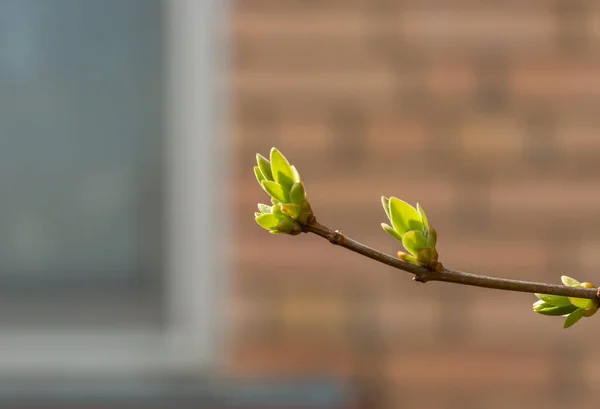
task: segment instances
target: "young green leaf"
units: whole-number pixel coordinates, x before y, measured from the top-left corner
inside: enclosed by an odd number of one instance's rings
[[[575,324],[576,323],[584,316],[585,310],[581,308],[579,308],[573,312],[568,315],[564,322],[564,328],[568,328]]]
[[[416,209],[407,203],[395,197],[391,197],[389,200],[389,208],[392,225],[399,234],[403,236],[407,231],[416,230],[422,231],[423,227],[420,216]]]
[[[264,180],[261,184],[264,190],[273,198],[281,202],[285,203],[289,202],[289,193],[284,187],[277,183],[269,180]]]
[[[261,214],[255,219],[258,224],[262,227],[268,230],[272,230],[276,229],[278,222],[279,224],[279,220],[276,215],[270,214]]]
[[[412,255],[402,252],[398,252],[397,255],[399,259],[409,262],[418,264],[418,261],[416,257]]]
[[[386,214],[386,215],[391,222],[391,220],[389,208],[389,198],[382,196],[381,199],[382,205]]]
[[[386,232],[394,238],[399,241],[402,242],[402,238],[392,227],[385,223],[381,223],[381,226],[385,232]]]
[[[565,275],[563,275],[562,277],[561,275],[561,280],[564,285],[571,287],[581,287],[581,283],[578,281],[572,278]]]
[[[538,299],[555,306],[564,306],[571,305],[569,298],[565,296],[561,296],[535,293],[535,295]]]
[[[429,223],[426,215],[423,209],[420,205],[421,204],[417,203],[417,211],[421,217],[422,225],[423,223],[424,232],[427,232],[429,229]]]
[[[418,254],[420,249],[427,247],[426,239],[422,231],[418,230],[413,230],[405,233],[402,239],[402,243],[405,249],[410,253],[415,256]]]
[[[590,299],[586,299],[580,298],[569,297],[570,302],[574,305],[580,308],[586,309],[591,307],[594,305],[594,301]]]
[[[265,157],[260,154],[257,153],[256,156],[258,166],[266,180],[274,181],[271,169],[271,165],[269,161]]]
[[[261,214],[265,214],[272,213],[272,207],[264,204],[258,204],[258,208]]]
[[[437,242],[437,233],[433,227],[429,227],[428,233],[427,236],[427,246],[432,248],[435,249]]]
[[[578,309],[577,307],[570,304],[569,305],[557,306],[549,304],[541,300],[540,300],[533,304],[533,310],[538,313],[543,315],[554,316],[563,316],[569,314]]]
[[[290,200],[292,203],[299,204],[303,204],[306,199],[306,195],[303,183],[302,182],[298,182],[293,184],[290,190]]]
[[[290,189],[294,182],[294,173],[291,166],[287,160],[280,151],[273,147],[270,154],[271,164],[271,169],[274,177],[274,181],[285,187],[286,189]]]
[[[301,182],[301,178],[299,173],[294,165],[292,165],[291,168],[293,172],[294,177],[294,181],[297,183]]]
[[[259,184],[264,180],[266,180],[265,176],[263,174],[258,166],[254,166],[254,172],[257,180]]]

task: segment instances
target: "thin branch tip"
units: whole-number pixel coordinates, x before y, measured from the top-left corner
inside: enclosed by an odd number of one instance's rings
[[[499,290],[554,295],[570,297],[591,299],[600,304],[600,288],[578,288],[561,285],[492,277],[447,269],[439,261],[433,268],[429,268],[402,260],[367,246],[351,238],[344,235],[338,230],[332,230],[318,223],[312,215],[307,224],[303,225],[303,232],[312,233],[324,238],[332,243],[379,262],[414,275],[413,281],[424,283],[431,281],[438,281]]]

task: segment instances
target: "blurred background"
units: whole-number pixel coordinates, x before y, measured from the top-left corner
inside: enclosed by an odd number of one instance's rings
[[[269,235],[252,220],[257,203],[268,200],[251,172],[256,154],[277,146],[302,173],[313,209],[322,224],[393,255],[400,247],[379,228],[385,217],[379,199],[382,194],[421,203],[438,232],[440,260],[451,268],[512,278],[559,283],[561,273],[597,284],[600,198],[595,186],[600,178],[600,119],[594,106],[600,99],[600,6],[590,0],[499,1],[443,0],[0,0],[0,404],[49,403],[161,404],[179,407],[471,408],[541,407],[592,408],[598,394],[600,354],[594,344],[600,327],[590,318],[565,332],[560,319],[533,314],[534,296],[436,283],[418,284],[406,273],[379,265],[309,234],[295,237]]]

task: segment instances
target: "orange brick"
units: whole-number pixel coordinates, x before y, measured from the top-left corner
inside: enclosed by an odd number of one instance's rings
[[[535,60],[526,60],[515,65],[510,87],[512,92],[519,98],[537,98],[554,103],[558,106],[572,102],[577,98],[600,95],[600,61],[593,60],[578,62],[548,57]]]
[[[433,65],[427,72],[427,89],[430,94],[435,96],[447,98],[459,98],[473,95],[476,91],[477,87],[477,77],[474,68],[465,63],[461,64],[449,62],[442,62]]]
[[[463,125],[459,133],[460,136],[461,148],[465,153],[474,157],[482,162],[496,161],[501,158],[513,157],[517,157],[521,154],[523,147],[523,143],[526,136],[523,129],[515,118],[511,116],[488,115],[486,116],[476,116],[469,118]]]
[[[381,161],[382,155],[399,154],[399,158],[407,156],[414,152],[423,150],[427,148],[427,130],[423,124],[413,119],[399,118],[393,113],[382,113],[375,112],[367,119],[365,136],[365,140],[369,154]]]
[[[438,247],[439,253],[445,256],[442,261],[449,266],[454,265],[459,269],[470,271],[485,271],[492,267],[497,271],[506,271],[506,277],[517,278],[530,269],[544,263],[546,256],[546,250],[543,244],[529,240],[509,240],[503,241],[490,239],[486,240],[482,239],[480,234],[474,233],[472,238],[461,237],[460,239],[448,240],[440,240]],[[453,234],[452,232],[446,232],[446,236]],[[516,224],[515,229],[520,228]]]
[[[236,14],[232,27],[234,38],[250,38],[260,41],[267,40],[274,37],[285,38],[304,38],[323,39],[340,37],[348,40],[353,39],[359,42],[365,31],[365,14],[358,10],[345,10],[332,13],[286,11],[269,13],[261,12],[248,12]]]
[[[398,80],[391,73],[381,70],[377,72],[354,70],[350,68],[344,71],[327,71],[294,73],[258,71],[254,72],[238,72],[234,79],[234,87],[240,92],[254,93],[259,92],[273,92],[293,94],[306,94],[319,95],[323,97],[336,97],[355,98],[362,96],[366,98],[373,95],[387,95],[395,86]]]
[[[398,32],[410,43],[430,49],[435,48],[443,52],[445,47],[453,49],[476,47],[478,51],[482,49],[499,48],[512,50],[522,48],[547,48],[551,46],[554,39],[555,31],[554,18],[551,12],[534,10],[527,11],[490,9],[434,10],[406,10],[399,14],[397,28]]]
[[[497,183],[491,186],[490,193],[490,200],[492,212],[525,215],[529,213],[533,216],[539,212],[553,214],[556,219],[564,216],[564,222],[578,219],[582,221],[587,217],[594,215],[596,210],[600,207],[600,192],[592,188],[588,182],[570,181],[566,182],[554,181],[542,181],[531,180],[527,181],[504,183]]]
[[[595,155],[600,149],[600,139],[598,136],[600,133],[600,122],[592,121],[588,121],[570,122],[564,121],[557,126],[556,135],[557,149],[562,153],[567,155],[588,154]]]
[[[365,48],[363,43],[342,38],[325,39],[300,37],[295,39],[291,39],[275,37],[267,40],[248,38],[240,38],[236,44],[234,63],[239,71],[265,70],[274,71],[285,71],[297,73],[310,72],[321,70],[346,70],[350,67],[356,68],[373,66],[373,60]]]
[[[472,388],[483,387],[487,388],[508,386],[521,387],[525,384],[529,387],[539,387],[551,381],[552,377],[551,351],[524,351],[519,353],[511,349],[502,352],[494,349],[474,348],[453,348],[436,350],[426,349],[422,351],[414,350],[398,352],[386,360],[389,379],[396,384],[406,387],[417,387],[425,383],[439,385],[443,385],[447,388],[459,387],[467,384]],[[483,361],[489,370],[481,370]]]

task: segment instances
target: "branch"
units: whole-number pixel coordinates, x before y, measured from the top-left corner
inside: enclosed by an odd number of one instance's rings
[[[600,290],[592,288],[576,288],[567,286],[492,277],[474,274],[442,268],[439,272],[431,270],[386,254],[367,246],[344,235],[338,231],[334,231],[318,223],[314,217],[303,225],[303,232],[309,232],[329,240],[332,244],[340,246],[389,266],[414,274],[414,280],[424,283],[431,281],[438,281],[508,291],[545,294],[590,299],[600,302]]]
[[[317,222],[308,201],[304,185],[297,170],[276,148],[271,148],[270,160],[257,153],[257,165],[254,170],[257,181],[270,197],[272,205],[258,204],[258,211],[254,215],[257,223],[272,234],[286,234],[295,235],[305,232],[311,232],[325,238],[335,245],[341,246],[367,257],[398,269],[414,274],[414,280],[424,283],[431,281],[437,281],[509,291],[534,293],[539,300],[533,304],[533,311],[539,314],[565,317],[564,328],[568,328],[578,322],[581,318],[593,316],[600,307],[600,289],[588,282],[582,283],[571,277],[565,275],[561,276],[562,285],[549,284],[491,277],[446,269],[439,261],[439,255],[436,249],[437,232],[430,224],[424,210],[418,202],[415,207],[395,197],[381,196],[381,203],[390,224],[382,223],[381,228],[392,237],[401,243],[408,253],[400,251],[396,258],[378,251],[345,236],[341,232],[331,230]]]

